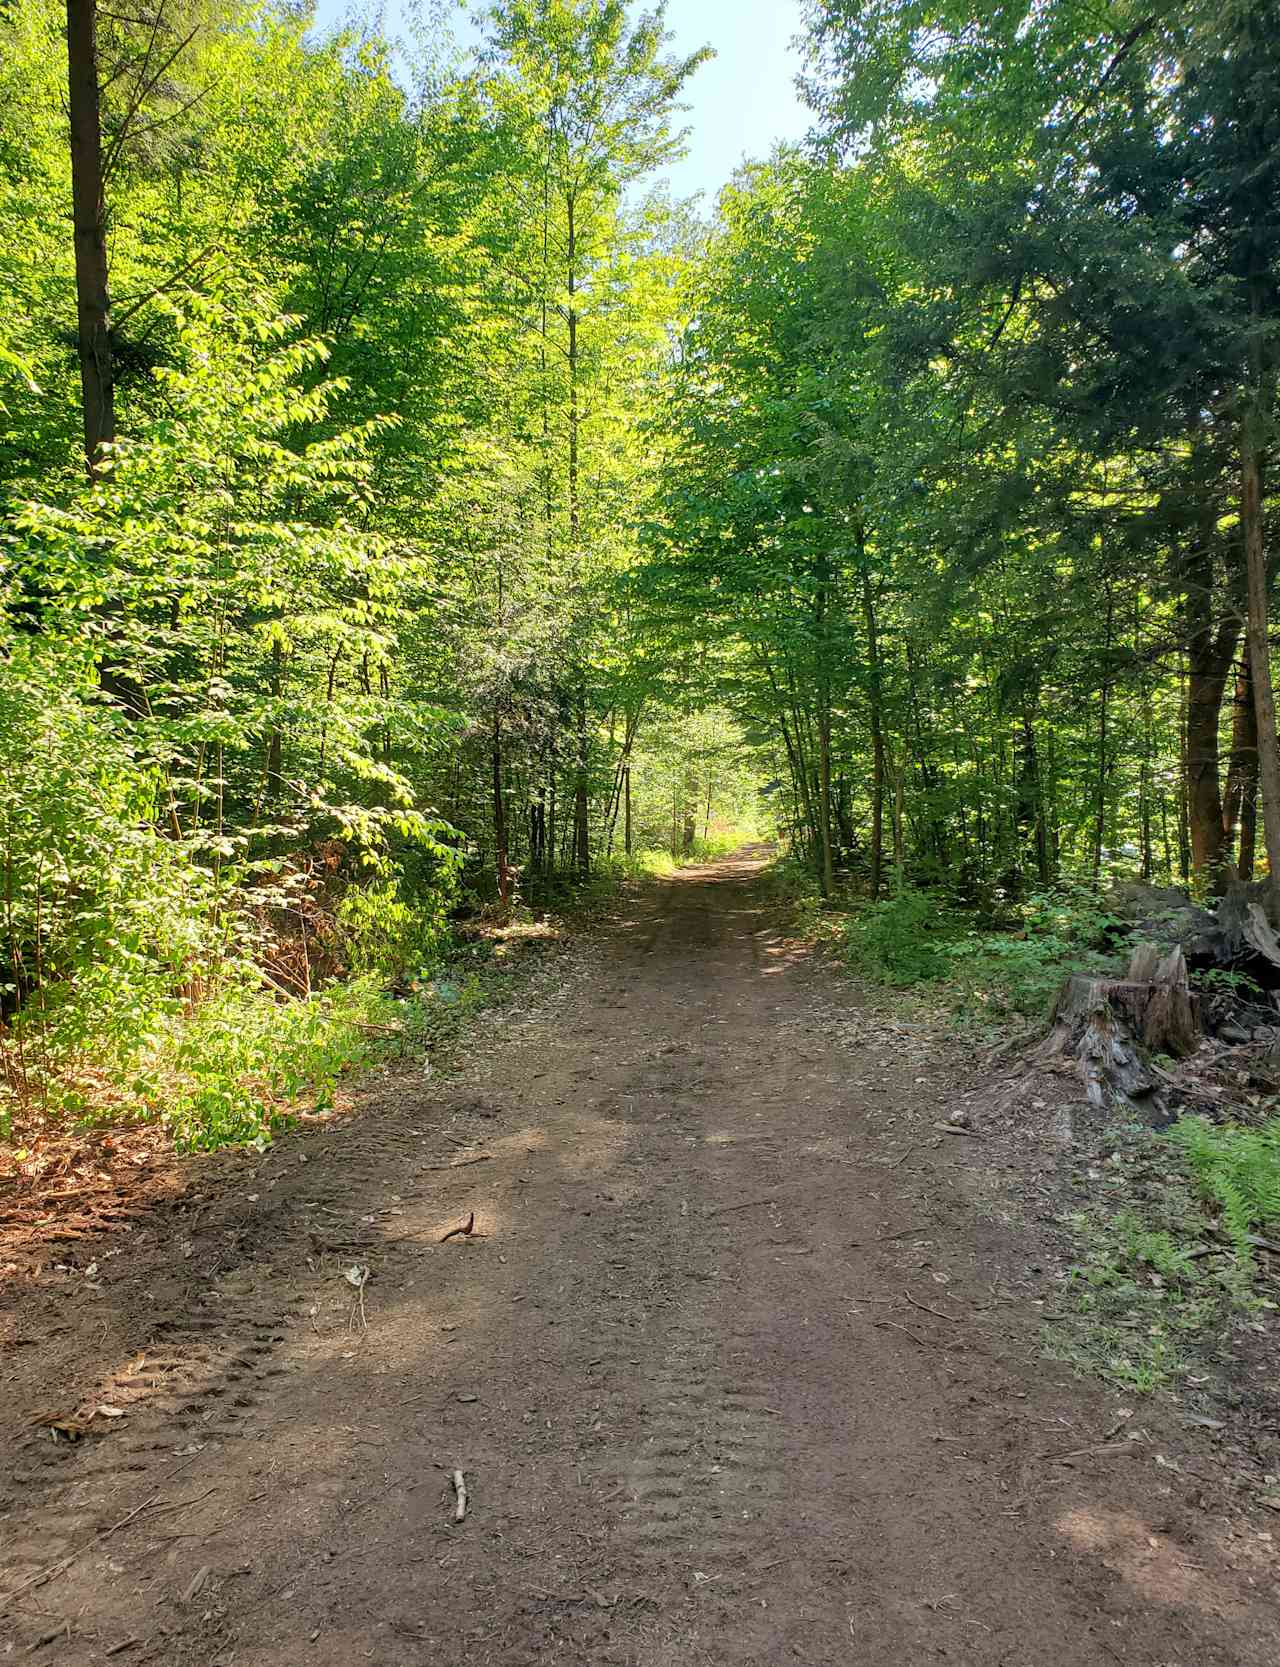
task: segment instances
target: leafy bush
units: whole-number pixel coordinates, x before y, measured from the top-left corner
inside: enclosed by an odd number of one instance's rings
[[[843,953],[858,972],[875,981],[901,989],[945,978],[951,970],[955,949],[963,931],[963,919],[935,895],[906,886],[890,898],[860,907],[843,925]]]
[[[861,975],[901,989],[927,983],[946,984],[957,1009],[995,1019],[1042,1012],[1067,971],[1101,970],[1113,964],[1117,952],[1105,942],[1120,924],[1090,887],[1066,884],[1030,896],[1011,913],[1000,930],[974,925],[972,916],[943,894],[905,886],[890,898],[857,908],[841,930],[846,957]]]
[[[433,885],[409,897],[403,877],[395,873],[381,875],[371,884],[350,886],[338,906],[337,917],[347,966],[355,973],[376,973],[397,984],[412,974],[424,977],[439,961],[451,939],[448,910],[455,891],[456,871],[444,868]]]
[[[48,1108],[78,1109],[78,1095],[62,1076],[75,1056],[92,1048],[99,1070],[119,1066],[172,1010],[177,992],[201,972],[216,944],[210,877],[181,846],[156,834],[158,775],[120,741],[110,714],[92,699],[91,667],[73,651],[36,653],[20,636],[0,645],[5,670],[0,682],[0,1116],[6,1119],[15,1098],[34,1095]]]
[[[267,1142],[299,1107],[321,1111],[331,1106],[341,1076],[399,1047],[403,1027],[396,1003],[380,991],[374,979],[364,977],[304,999],[278,1000],[246,983],[228,986],[202,1004],[191,1017],[179,1016],[144,1062],[131,1085],[132,1111],[156,1118],[170,1129],[180,1150],[212,1149],[229,1143]]]
[[[1280,1117],[1274,1117],[1258,1129],[1231,1125],[1216,1126],[1199,1116],[1182,1117],[1165,1136],[1185,1154],[1201,1192],[1221,1208],[1223,1229],[1229,1234],[1238,1259],[1243,1266],[1251,1266],[1254,1254],[1248,1236],[1280,1229]]]
[[[1097,892],[1087,885],[1067,883],[1032,894],[1017,908],[1007,930],[1000,932],[970,932],[954,953],[954,981],[963,1007],[998,1018],[1014,1014],[1034,1017],[1045,1010],[1067,972],[1102,972],[1115,966],[1118,951],[1109,938],[1122,923],[1106,907]]]

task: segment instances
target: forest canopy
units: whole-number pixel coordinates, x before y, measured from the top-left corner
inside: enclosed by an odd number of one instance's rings
[[[1122,869],[1217,896],[1235,879],[1280,881],[1280,788],[1270,636],[1280,216],[1280,13],[1268,4],[954,6],[921,0],[810,0],[805,13],[810,140],[744,165],[714,203],[680,203],[654,183],[681,148],[685,98],[705,54],[676,55],[662,13],[607,0],[511,0],[479,9],[477,46],[459,52],[442,11],[394,43],[368,25],[327,33],[287,0],[32,0],[0,6],[0,1070],[4,1117],[101,1109],[165,1118],[191,1143],[266,1135],[293,1078],[249,1090],[290,1047],[341,1050],[432,972],[460,911],[512,918],[660,851],[678,861],[715,836],[777,835],[827,894],[929,885],[982,907]],[[209,1035],[250,1038],[202,1077]]]

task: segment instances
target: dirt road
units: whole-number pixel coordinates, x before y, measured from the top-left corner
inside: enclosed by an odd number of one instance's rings
[[[1274,1547],[1216,1491],[1179,1428],[1140,1408],[1151,1441],[1116,1446],[1117,1401],[1045,1362],[1019,1234],[972,1206],[981,1141],[927,1138],[966,1062],[949,1055],[837,1047],[821,1011],[824,979],[769,929],[753,892],[754,860],[685,873],[573,966],[560,996],[506,1022],[492,1051],[447,1089],[399,1078],[358,1117],[283,1141],[263,1158],[207,1161],[169,1203],[84,1249],[75,1269],[43,1266],[7,1283],[12,1458],[0,1486],[0,1645],[59,1665],[151,1662],[232,1666],[591,1663],[656,1667],[785,1664],[1240,1667],[1277,1661]],[[71,1445],[30,1429],[32,1410],[100,1404],[113,1408]],[[471,1491],[467,1520],[454,1524],[453,1469]],[[891,1141],[881,1135],[886,1105],[903,1108]],[[474,1234],[437,1241],[474,1213]]]

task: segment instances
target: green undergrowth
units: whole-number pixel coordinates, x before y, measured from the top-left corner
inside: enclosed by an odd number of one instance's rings
[[[828,943],[860,981],[887,991],[918,992],[965,1028],[992,1031],[1043,1014],[1066,972],[1119,970],[1128,944],[1129,926],[1112,913],[1093,886],[1068,882],[980,909],[944,891],[893,881],[889,895],[875,901],[847,888],[826,899],[820,894],[811,866],[789,855],[773,864],[765,879],[765,893],[800,934]]]
[[[849,967],[867,981],[903,990],[925,986],[961,1021],[980,1028],[993,1028],[1043,1014],[1066,973],[1118,971],[1127,929],[1089,886],[1065,884],[1001,904],[998,915],[985,917],[940,893],[904,886],[887,899],[853,906],[840,921],[839,944]]]
[[[1089,1204],[1064,1216],[1078,1259],[1065,1278],[1061,1311],[1053,1315],[1047,1341],[1051,1355],[1097,1373],[1125,1389],[1144,1392],[1203,1382],[1220,1366],[1232,1326],[1262,1327],[1277,1308],[1275,1278],[1261,1264],[1256,1239],[1280,1233],[1280,1117],[1256,1126],[1214,1125],[1199,1117],[1185,1117],[1163,1134],[1133,1124],[1111,1134],[1108,1151],[1076,1173],[1076,1183],[1091,1196]]]
[[[166,1013],[150,1012],[148,1030],[126,1058],[107,1070],[87,1057],[76,1065],[65,1065],[36,1106],[28,1106],[11,1131],[15,1142],[28,1143],[44,1131],[146,1122],[159,1124],[171,1134],[179,1151],[212,1150],[229,1144],[265,1145],[300,1117],[332,1109],[342,1085],[373,1065],[404,1058],[424,1058],[443,1064],[482,1012],[502,1005],[521,987],[520,970],[537,962],[557,937],[556,930],[517,923],[506,932],[496,932],[440,950],[434,966],[392,991],[381,973],[360,973],[302,996],[285,997],[247,974],[226,981],[194,1005],[171,1003]]]

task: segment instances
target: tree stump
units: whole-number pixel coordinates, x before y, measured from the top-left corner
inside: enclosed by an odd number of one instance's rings
[[[1264,989],[1280,988],[1280,939],[1265,913],[1265,887],[1237,882],[1232,882],[1219,903],[1211,926],[1195,935],[1186,945],[1191,964],[1199,969],[1217,967],[1245,972]]]
[[[1159,1088],[1166,1079],[1148,1064],[1147,1052],[1184,1057],[1197,1049],[1202,1035],[1199,998],[1189,988],[1186,962],[1180,946],[1163,954],[1158,944],[1137,945],[1124,980],[1107,980],[1080,974],[1068,976],[1056,1000],[1048,1033],[1035,1052],[1038,1064],[1073,1060],[1091,1103],[1101,1108],[1165,1109]]]

